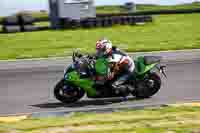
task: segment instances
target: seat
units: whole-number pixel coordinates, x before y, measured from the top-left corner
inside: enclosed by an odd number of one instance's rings
[[[144,56],[144,64],[147,65],[148,65],[160,62],[162,58],[161,56]]]

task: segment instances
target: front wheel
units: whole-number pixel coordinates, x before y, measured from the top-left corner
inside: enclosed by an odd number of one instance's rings
[[[56,99],[64,103],[73,103],[77,101],[83,97],[85,93],[84,90],[81,89],[76,87],[71,86],[67,86],[64,82],[65,80],[63,79],[59,81],[56,85],[54,89],[54,95]]]
[[[154,95],[160,90],[161,86],[161,80],[160,76],[156,73],[150,73],[147,79],[138,84],[134,92],[133,91],[133,95],[134,95],[138,98],[148,98]]]

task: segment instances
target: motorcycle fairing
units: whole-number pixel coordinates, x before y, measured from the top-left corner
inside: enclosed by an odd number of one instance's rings
[[[66,74],[65,78],[68,83],[72,83],[74,85],[79,87],[83,89],[88,93],[86,94],[90,97],[93,97],[97,95],[96,89],[94,88],[95,84],[95,81],[89,78],[81,78],[81,75],[75,70]],[[107,75],[108,71],[108,65],[109,65],[107,60],[104,58],[101,58],[97,59],[97,60],[95,64],[95,70],[98,75]]]
[[[158,63],[159,62],[155,63],[146,65],[148,64],[145,64],[144,57],[142,56],[140,57],[138,57],[136,61],[135,59],[135,71],[136,75],[140,75],[138,76],[143,75],[155,67]]]
[[[94,81],[88,78],[80,78],[80,74],[76,71],[73,71],[67,74],[67,79],[65,80],[69,83],[73,83],[72,84],[81,88],[85,90],[86,91],[88,96],[96,96],[97,94],[95,87],[94,89],[93,87],[95,83]]]
[[[106,76],[108,73],[109,68],[108,70],[109,65],[109,61],[108,63],[107,59],[103,58],[100,58],[96,60],[95,66],[95,70],[97,75],[101,75]]]

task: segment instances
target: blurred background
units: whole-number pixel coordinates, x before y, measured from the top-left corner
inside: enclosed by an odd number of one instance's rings
[[[48,0],[0,0],[0,16],[8,16],[19,12],[30,11],[44,11],[48,12],[48,8],[49,8],[48,4]],[[200,0],[95,0],[95,4],[96,6],[109,5],[122,5],[127,2],[133,2],[137,4],[148,4],[165,5],[173,5],[189,3],[195,2],[199,2]]]

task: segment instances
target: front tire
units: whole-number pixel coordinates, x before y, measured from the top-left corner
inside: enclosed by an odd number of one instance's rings
[[[70,88],[70,90],[65,90],[64,92],[64,89],[63,89],[65,85],[64,81],[66,80],[63,79],[59,81],[56,85],[54,89],[54,95],[56,99],[64,103],[68,103],[67,104],[76,102],[83,97],[85,93],[84,90],[77,88],[78,87],[69,86]]]
[[[138,98],[148,98],[154,95],[160,90],[161,86],[161,80],[160,76],[156,73],[150,73],[148,78],[145,82],[143,81],[144,82],[144,86],[142,87],[136,87],[136,88],[133,95],[135,95],[137,99]],[[151,86],[150,83],[150,82],[152,82]]]

